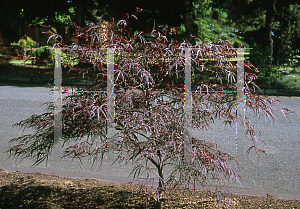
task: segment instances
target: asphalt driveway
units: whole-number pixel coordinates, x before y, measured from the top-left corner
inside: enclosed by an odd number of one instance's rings
[[[243,164],[240,173],[244,180],[242,189],[228,187],[231,192],[239,192],[251,194],[262,194],[269,193],[279,197],[294,199],[300,199],[300,122],[299,118],[300,114],[300,98],[276,97],[281,101],[283,106],[296,112],[297,115],[290,117],[291,123],[281,116],[277,122],[266,121],[264,117],[258,118],[247,111],[246,114],[259,129],[261,132],[261,139],[269,146],[264,148],[267,150],[268,155],[262,155],[259,160],[254,152],[250,152],[249,158]],[[90,169],[90,166],[86,166],[80,167],[77,161],[73,161],[69,159],[60,159],[61,153],[59,147],[55,149],[47,164],[43,163],[37,167],[31,169],[33,162],[28,159],[21,162],[9,157],[8,153],[4,152],[9,148],[8,140],[20,136],[23,131],[11,126],[15,123],[28,118],[33,114],[40,114],[44,112],[43,102],[52,101],[54,96],[49,94],[49,88],[28,85],[10,86],[3,83],[0,87],[0,155],[1,159],[0,164],[0,168],[13,171],[17,170],[27,172],[37,172],[71,177],[92,178],[106,180],[127,182],[133,180],[128,177],[131,170],[132,166],[119,165],[109,166],[113,161],[115,154],[109,154],[104,162],[100,171],[97,169]],[[200,132],[195,132],[194,136],[213,142],[218,143],[218,148],[234,156],[236,152],[235,145],[235,125],[232,129],[217,122],[212,127],[214,131]],[[30,133],[32,130],[28,130],[24,133]],[[250,142],[247,141],[247,146],[250,146]]]

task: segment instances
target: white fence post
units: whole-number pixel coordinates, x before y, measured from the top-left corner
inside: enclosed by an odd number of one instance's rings
[[[107,78],[107,139],[111,139],[113,137],[114,133],[114,119],[115,115],[114,110],[114,49],[112,48],[108,48],[107,51],[107,73],[108,71]]]
[[[185,143],[184,148],[185,146],[184,154],[184,158],[186,162],[192,162],[192,145],[191,141],[192,141],[191,137],[192,119],[192,101],[191,80],[191,49],[189,48],[185,48],[185,87],[184,108],[184,131]]]
[[[244,48],[238,48],[237,51],[237,98],[236,119],[236,148],[237,154],[236,158],[238,158],[240,162],[244,160],[245,160],[245,96],[244,87],[245,83],[244,64]],[[238,123],[238,118],[242,119],[243,123],[244,124]]]
[[[61,58],[61,50],[60,48],[56,48],[55,51],[55,59],[54,78],[54,82],[55,86],[54,91],[54,143],[57,144],[57,143],[61,138],[62,140],[62,117],[61,113],[62,109],[62,93],[61,89],[62,83],[62,77]]]

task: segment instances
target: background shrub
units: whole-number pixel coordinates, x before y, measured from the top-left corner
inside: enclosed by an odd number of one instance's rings
[[[42,59],[54,56],[54,54],[55,53],[51,52],[51,48],[53,47],[48,46],[44,46],[42,47],[41,47],[32,52],[32,55],[35,57]]]
[[[33,47],[35,45],[35,41],[29,37],[25,37],[27,38],[23,38],[18,41],[18,43],[11,43],[12,48],[16,49],[18,52],[22,52],[26,49],[25,48]]]

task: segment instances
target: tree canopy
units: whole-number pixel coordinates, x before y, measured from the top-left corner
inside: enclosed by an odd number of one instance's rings
[[[64,1],[55,0],[50,3],[46,3],[43,1],[31,0],[26,2],[21,1],[16,4],[9,1],[5,3],[0,11],[0,19],[2,24],[14,27],[20,24],[28,25],[29,24],[66,24],[72,22],[83,27],[93,22],[97,22],[98,18],[103,18],[107,20],[111,18],[118,19],[124,18],[124,14],[128,13],[132,14],[136,11],[136,7],[140,8],[144,11],[138,16],[141,24],[133,23],[132,27],[134,30],[147,31],[151,30],[157,26],[165,28],[173,27],[180,31],[180,34],[170,36],[170,38],[182,41],[183,39],[190,38],[189,34],[196,35],[200,35],[201,39],[209,38],[216,42],[218,38],[226,38],[223,32],[219,32],[225,28],[219,26],[225,22],[224,12],[216,15],[216,9],[211,9],[211,1],[207,2],[202,0],[192,1],[181,1],[174,5],[172,1],[143,1],[131,0],[130,3],[118,0],[108,1],[97,1],[93,0],[85,1],[74,0]],[[170,10],[171,3],[173,5]],[[204,17],[204,21],[200,20]],[[196,31],[201,32],[200,34]]]
[[[242,37],[244,37],[244,41],[248,43],[253,47],[256,47],[252,50],[256,55],[264,55],[267,57],[274,57],[274,64],[279,64],[286,63],[290,57],[296,56],[300,48],[297,39],[299,40],[300,36],[299,34],[300,26],[300,10],[299,3],[294,0],[262,0],[255,0],[251,1],[243,0],[232,1],[218,0],[213,0],[213,7],[222,8],[228,13],[228,17],[231,21],[237,32]],[[265,63],[267,62],[263,56],[259,57]],[[253,63],[259,65],[259,60]],[[254,52],[258,50],[261,52]]]
[[[33,23],[31,22],[37,19],[45,19],[49,22],[53,22],[56,15],[59,14],[63,14],[67,12],[71,5],[64,1],[54,0],[50,2],[31,0],[26,1],[5,1],[1,3],[0,15],[1,25],[7,25],[13,27],[20,25],[18,24],[23,24],[27,25]]]

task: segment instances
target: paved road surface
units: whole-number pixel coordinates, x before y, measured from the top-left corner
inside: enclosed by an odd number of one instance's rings
[[[0,168],[13,171],[17,170],[27,172],[37,172],[48,174],[53,174],[63,176],[86,178],[93,178],[105,180],[127,182],[133,179],[128,177],[132,167],[121,165],[109,166],[113,161],[115,154],[108,155],[100,171],[96,169],[91,170],[89,166],[80,167],[77,161],[68,159],[60,159],[61,154],[59,147],[54,150],[48,162],[48,165],[42,164],[35,168],[31,168],[33,161],[27,160],[20,162],[11,157],[5,152],[9,147],[8,140],[19,136],[23,133],[19,129],[11,126],[11,125],[29,117],[33,114],[39,114],[43,113],[44,109],[41,105],[45,102],[53,100],[53,95],[49,95],[49,88],[25,85],[17,86],[9,86],[3,83],[0,87],[0,158],[1,156]],[[279,121],[274,122],[266,121],[264,117],[260,118],[254,117],[252,113],[246,112],[246,113],[258,127],[262,134],[261,138],[265,141],[268,146],[267,150],[268,156],[262,155],[259,160],[254,152],[250,153],[249,159],[244,163],[240,173],[244,180],[244,189],[228,187],[228,191],[257,195],[263,195],[269,193],[279,197],[291,199],[300,199],[300,121],[295,115],[290,118],[291,124],[283,117],[279,117]],[[216,123],[212,127],[213,131],[193,133],[196,136],[214,142],[218,142],[218,148],[234,156],[236,152],[235,147],[235,127],[229,128]],[[300,117],[300,98],[277,97],[282,101],[282,105],[294,111]],[[30,133],[29,130],[24,133]]]

